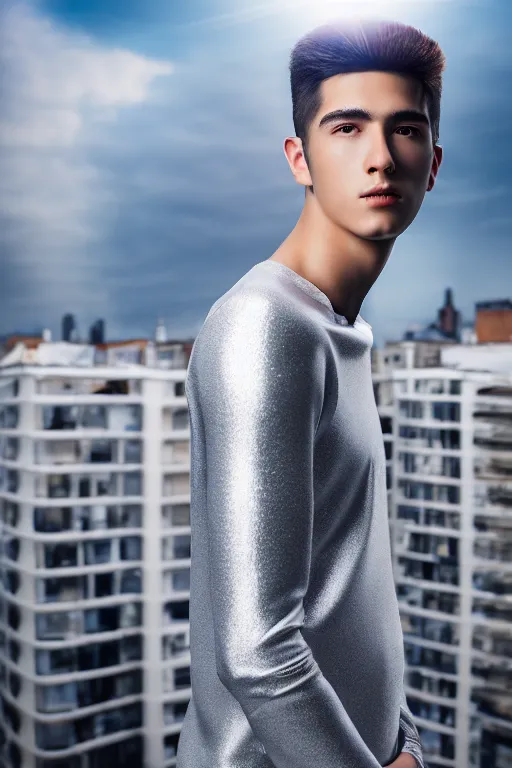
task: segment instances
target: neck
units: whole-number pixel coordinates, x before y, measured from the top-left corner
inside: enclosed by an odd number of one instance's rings
[[[361,238],[342,228],[327,217],[317,203],[314,195],[308,193],[304,207],[295,227],[270,259],[280,261],[314,284],[327,295],[335,312],[344,316],[350,323],[354,322],[360,310],[363,300],[384,267],[389,256],[396,238],[381,240],[370,240]]]

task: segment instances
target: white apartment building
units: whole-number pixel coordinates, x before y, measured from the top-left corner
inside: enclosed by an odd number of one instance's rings
[[[186,369],[157,370],[142,365],[108,366],[45,364],[3,366],[0,370],[0,765],[6,768],[169,768],[176,763],[177,741],[190,695],[189,613],[190,557],[190,483],[188,407],[184,389]],[[44,345],[47,358],[51,357],[50,345]]]
[[[410,340],[376,350],[373,377],[388,459],[388,485],[393,556],[406,653],[406,695],[420,732],[429,768],[512,768],[512,344],[450,345],[422,345]]]
[[[0,368],[0,768],[169,768],[174,765],[181,724],[190,698],[189,607],[190,565],[190,484],[188,408],[184,390],[185,366],[163,370],[130,363],[129,349],[123,365],[93,365],[87,354],[74,365],[52,362],[52,344],[45,344],[36,360]],[[429,768],[511,768],[512,591],[512,345],[451,345],[406,341],[375,351],[374,386],[384,434],[393,556],[407,659],[406,694],[421,734]]]

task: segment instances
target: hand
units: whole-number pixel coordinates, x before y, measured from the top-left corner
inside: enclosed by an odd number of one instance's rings
[[[410,753],[406,752],[401,752],[397,758],[391,763],[387,764],[387,768],[418,768],[418,764],[415,758]]]

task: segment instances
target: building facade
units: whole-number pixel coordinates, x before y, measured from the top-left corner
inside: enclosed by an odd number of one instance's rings
[[[416,366],[419,356],[414,342],[402,342],[374,352],[374,383],[388,458],[389,505],[396,587],[400,605],[406,656],[406,695],[420,732],[429,768],[511,768],[512,760],[512,498],[512,345],[494,345],[488,349],[444,345],[438,349],[440,364]],[[433,344],[432,354],[422,359],[435,361],[437,354]]]
[[[130,342],[96,347],[42,343],[36,348],[13,348],[0,372],[0,768],[105,768],[115,763],[131,768],[170,768],[175,765],[177,745],[190,694],[189,609],[190,565],[190,431],[184,385],[190,345],[165,342],[155,345]],[[442,341],[400,341],[372,351],[372,373],[387,460],[387,479],[393,560],[405,641],[407,699],[419,728],[429,768],[511,768],[512,758],[512,344],[466,346]]]
[[[174,764],[180,729],[190,695],[190,667],[188,611],[190,568],[190,485],[188,409],[184,389],[185,369],[153,370],[144,366],[104,367],[25,365],[0,369],[0,764],[6,768],[103,768],[118,764],[132,768],[169,768]]]

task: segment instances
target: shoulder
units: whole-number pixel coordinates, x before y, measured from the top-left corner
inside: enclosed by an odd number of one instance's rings
[[[233,347],[246,342],[249,338],[252,344],[270,344],[270,348],[276,350],[275,355],[294,349],[310,353],[321,344],[321,335],[317,326],[305,312],[302,306],[292,297],[271,286],[252,283],[240,287],[235,293],[229,292],[212,306],[197,337],[201,340],[200,346],[215,339],[216,343]]]
[[[318,327],[293,299],[271,288],[248,285],[213,305],[195,341],[189,367],[190,378],[199,384],[202,380],[210,391],[229,382],[230,390],[236,386],[245,391],[249,386],[262,386],[267,395],[278,394],[282,400],[285,390],[292,396],[310,396],[313,391],[324,392],[327,350]]]

